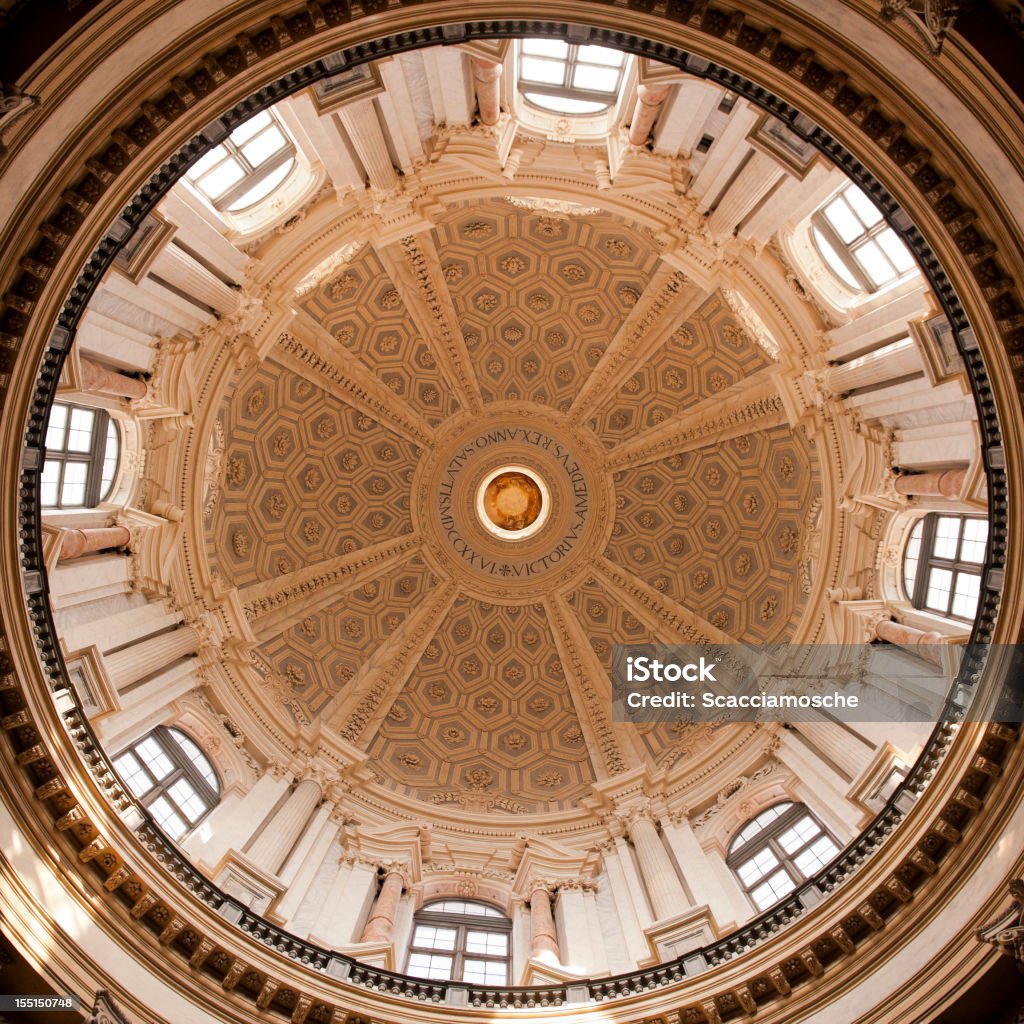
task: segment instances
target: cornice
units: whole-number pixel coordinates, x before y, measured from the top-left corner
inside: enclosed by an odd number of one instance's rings
[[[1020,414],[1008,357],[998,341],[1015,353],[1022,340],[1017,285],[1003,268],[1020,265],[1017,234],[993,229],[1004,252],[993,253],[980,227],[991,211],[982,181],[953,181],[943,168],[963,163],[955,141],[944,141],[933,160],[913,137],[921,123],[906,132],[870,102],[873,76],[864,71],[841,79],[801,47],[805,40],[829,37],[819,23],[795,31],[788,15],[779,14],[785,30],[774,37],[758,27],[774,15],[754,7],[749,14],[682,3],[672,7],[668,26],[659,14],[636,14],[637,28],[717,56],[753,61],[766,84],[806,106],[891,181],[958,281],[964,306],[995,377],[983,387],[982,428],[986,450],[1000,447],[993,402],[1002,407],[1006,462],[1016,471],[1020,464]],[[608,1016],[617,1021],[670,1009],[692,1024],[714,1021],[738,1007],[748,1014],[763,1001],[762,1020],[793,1012],[795,1001],[783,1009],[777,995],[798,995],[813,979],[877,947],[869,937],[888,919],[915,918],[940,900],[931,871],[969,830],[984,794],[1001,807],[1017,804],[1020,776],[1019,757],[1001,784],[995,781],[1017,738],[1012,731],[996,726],[966,730],[954,745],[958,775],[945,763],[942,793],[926,790],[919,807],[950,799],[944,811],[903,830],[840,895],[849,916],[833,925],[834,901],[825,900],[802,920],[798,933],[785,930],[759,947],[755,957],[737,956],[719,969],[681,981],[681,965],[665,965],[658,981],[665,989],[612,1003]],[[70,860],[102,838],[109,841],[83,866],[90,899],[105,899],[127,946],[137,940],[141,956],[180,967],[213,941],[209,956],[197,960],[187,986],[202,1002],[217,977],[217,942],[232,948],[238,933],[220,926],[214,913],[153,867],[165,854],[152,838],[152,850],[126,862],[122,851],[139,853],[130,832],[84,792],[94,786],[60,737],[22,612],[21,565],[14,549],[15,517],[10,499],[2,508],[5,584],[2,596],[9,664],[1,725],[10,740],[6,751],[19,761],[17,782],[10,757],[4,757],[5,799],[24,795],[25,782],[40,788],[34,813],[19,810],[27,825]],[[228,80],[224,67],[235,60],[231,47],[205,62],[210,87],[201,98],[193,87],[173,85],[124,124],[108,145],[70,143],[68,151],[96,153],[90,169],[53,176],[52,186],[29,192],[18,236],[7,276],[7,308],[0,323],[0,341],[11,354],[5,417],[19,423],[29,403],[28,389],[59,307],[94,242],[136,184],[183,139],[183,127],[163,131],[161,105],[192,107],[189,126],[283,71],[299,54],[299,31],[282,21],[254,25],[248,40],[267,38],[266,54]],[[286,940],[242,915],[254,938],[241,955],[267,968],[255,970],[255,985],[235,992],[287,1016],[306,1006],[299,1019],[332,1019],[338,987],[288,961],[303,956],[301,943],[289,954]],[[356,966],[349,978],[379,991],[345,986],[346,1008],[386,1017],[450,1020],[450,1010],[432,1007],[441,986],[401,980],[382,983],[371,969]],[[325,11],[339,9],[332,3],[295,5],[310,33],[302,53],[325,52],[343,40],[457,15],[459,11],[430,2],[367,19],[357,10],[351,23],[329,28]],[[1016,638],[1020,618],[1019,545],[1013,544],[999,627],[986,626],[986,638]],[[507,1005],[557,1004],[567,998],[554,989],[512,998]],[[632,982],[595,982],[590,992],[598,1000],[626,995]],[[587,19],[611,26],[623,11],[597,5],[585,7]],[[19,438],[6,441],[7,485],[15,480]],[[1005,512],[1005,484],[997,479],[992,491],[997,513]],[[544,15],[580,17],[581,6],[550,7]],[[52,349],[43,365],[52,385],[57,359]],[[982,357],[970,347],[965,354],[977,377]],[[995,612],[996,588],[986,597],[985,610]],[[899,110],[906,98],[898,95],[884,107]],[[39,614],[43,595],[34,593],[29,604]],[[153,943],[155,929],[168,936],[166,946]],[[174,894],[149,901],[152,887]],[[180,909],[190,918],[179,928],[173,926]],[[223,75],[223,90],[212,79],[211,71]],[[958,313],[952,320],[961,329],[967,321]],[[476,1008],[495,998],[483,992]],[[199,32],[196,47],[212,44]],[[101,832],[83,806],[100,818]],[[828,917],[825,931],[809,934]],[[258,20],[262,9],[243,15]]]

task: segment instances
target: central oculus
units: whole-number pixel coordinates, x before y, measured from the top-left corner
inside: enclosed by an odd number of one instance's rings
[[[493,470],[482,479],[477,489],[476,500],[476,512],[481,523],[488,532],[502,540],[512,541],[525,539],[540,530],[548,518],[551,503],[547,485],[537,471],[518,465],[506,465]]]

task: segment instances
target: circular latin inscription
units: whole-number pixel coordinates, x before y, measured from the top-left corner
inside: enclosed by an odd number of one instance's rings
[[[588,553],[594,554],[605,531],[607,482],[600,468],[600,449],[584,433],[547,409],[534,411],[517,406],[510,410],[490,409],[483,423],[479,417],[453,430],[418,469],[415,491],[418,525],[423,529],[427,551],[446,575],[459,576],[465,588],[486,600],[536,600],[540,582],[561,584],[579,570]]]

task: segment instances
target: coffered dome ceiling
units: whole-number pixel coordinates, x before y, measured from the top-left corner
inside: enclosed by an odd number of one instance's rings
[[[430,316],[391,253],[367,245],[298,298],[294,331],[306,335],[242,371],[224,400],[215,431],[224,454],[216,499],[204,521],[211,574],[238,592],[248,611],[281,580],[335,574],[329,601],[311,597],[282,616],[257,608],[253,661],[260,684],[294,729],[320,725],[364,747],[378,782],[434,805],[472,801],[489,810],[519,813],[572,808],[626,747],[653,768],[694,756],[685,727],[663,725],[617,730],[609,720],[612,645],[671,640],[649,598],[699,635],[769,642],[792,638],[812,583],[808,547],[822,504],[821,475],[815,446],[777,416],[719,443],[692,445],[686,429],[693,413],[764,398],[774,364],[717,289],[701,290],[662,261],[653,235],[608,213],[577,208],[555,213],[497,198],[449,207],[429,237],[415,242],[446,287]],[[482,507],[481,487],[505,466],[539,480],[537,528],[496,532]],[[386,402],[377,418],[344,403],[301,372],[295,354],[316,343],[324,374],[356,364],[382,385]],[[387,697],[360,713],[368,682],[389,672]],[[467,371],[460,377],[439,365],[452,349]],[[602,746],[601,728],[619,740]]]

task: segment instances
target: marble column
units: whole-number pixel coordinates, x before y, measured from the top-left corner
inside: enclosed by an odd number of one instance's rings
[[[913,343],[908,337],[843,363],[827,367],[822,374],[822,381],[833,394],[842,395],[857,389],[878,386],[921,370],[921,359]]]
[[[634,146],[645,146],[655,123],[661,111],[670,90],[669,86],[653,86],[641,84],[637,90],[637,99],[631,119],[628,138],[629,143]]]
[[[372,905],[376,883],[376,866],[352,856],[346,856],[341,859],[324,903],[310,930],[311,941],[315,941],[329,948],[338,948],[354,942],[358,925]]]
[[[708,228],[713,233],[733,233],[763,197],[767,195],[785,173],[782,168],[774,159],[763,153],[755,152],[739,174],[729,185],[714,211],[708,218]]]
[[[668,852],[663,844],[656,825],[649,812],[639,809],[628,818],[628,832],[637,856],[641,875],[647,891],[656,920],[673,917],[688,909],[690,905]]]
[[[592,906],[596,887],[590,881],[571,881],[560,884],[558,899],[555,910],[561,941],[560,945],[566,968],[590,976],[597,976],[607,973],[607,962],[599,929],[596,929],[596,909]]]
[[[79,529],[66,528],[61,530],[61,546],[57,561],[71,560],[96,551],[127,547],[131,538],[130,531],[122,526]]]
[[[174,630],[152,637],[105,657],[105,661],[110,680],[118,691],[122,691],[130,685],[169,666],[175,661],[197,652],[201,643],[200,633],[193,626],[183,625]]]
[[[687,882],[692,892],[696,904],[709,907],[718,925],[741,924],[751,915],[751,904],[717,850],[704,850],[687,816],[681,812],[664,825],[665,835],[678,862],[685,865]]]
[[[794,792],[828,828],[841,844],[850,840],[859,832],[862,813],[847,797],[849,782],[821,759],[794,730],[785,730],[781,735],[775,757],[792,772]]]
[[[627,953],[635,966],[651,954],[642,930],[634,899],[634,894],[628,882],[623,868],[617,843],[612,839],[603,844],[600,849],[607,879],[625,941]]]
[[[364,943],[390,943],[393,939],[396,914],[405,884],[403,867],[399,865],[388,865],[384,867],[385,876],[371,914],[363,931],[360,941]]]
[[[479,119],[483,125],[492,126],[497,123],[500,112],[500,81],[503,67],[500,63],[477,57],[471,57],[471,63],[473,81],[478,103]]]
[[[895,489],[897,493],[908,496],[955,499],[960,497],[966,475],[966,468],[939,471],[903,474],[895,479]]]
[[[277,770],[267,770],[242,797],[231,794],[216,807],[185,841],[185,848],[192,859],[214,871],[223,854],[230,849],[240,850],[282,797],[289,783]]]
[[[550,964],[559,964],[561,959],[555,924],[552,909],[552,889],[549,883],[537,880],[530,884],[531,944],[530,957]]]
[[[281,808],[277,811],[247,852],[248,859],[271,874],[277,874],[308,824],[321,798],[322,790],[320,782],[312,778],[304,778],[298,783]]]
[[[82,390],[89,393],[96,393],[131,399],[140,399],[146,397],[148,390],[146,382],[136,379],[118,371],[107,367],[85,355],[79,355]]]
[[[941,644],[942,636],[939,632],[928,632],[888,619],[883,619],[878,622],[875,628],[877,638],[900,647],[932,664],[941,665],[941,654],[937,645]]]
[[[827,720],[801,721],[794,728],[807,739],[809,743],[852,781],[861,773],[871,760],[874,749],[873,745],[839,723]]]

